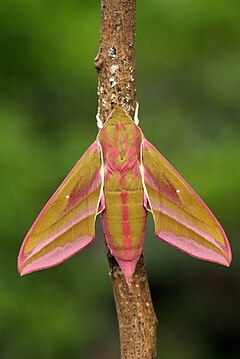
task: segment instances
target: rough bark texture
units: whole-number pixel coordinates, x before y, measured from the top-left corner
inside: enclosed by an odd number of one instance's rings
[[[98,90],[99,114],[102,121],[105,122],[112,110],[117,105],[122,105],[132,117],[135,111],[136,101],[135,64],[135,50],[134,46],[135,34],[136,0],[102,0],[101,5],[101,35],[99,52],[95,60],[95,66],[98,72]]]
[[[102,0],[101,5],[101,36],[99,52],[95,60],[95,64],[98,74],[98,93],[99,99],[98,114],[104,123],[110,114],[113,108],[120,105],[126,109],[129,114],[133,117],[136,105],[135,59],[135,50],[134,46],[135,34],[136,0]],[[123,359],[156,359],[156,339],[157,321],[152,302],[147,277],[146,271],[143,260],[143,256],[140,258],[130,286],[127,285],[123,275],[114,257],[108,252],[109,271],[112,282],[119,324],[121,357]]]
[[[115,259],[108,253],[108,259],[116,306],[119,324],[120,340],[121,359],[156,359],[156,345],[157,321],[153,306],[148,283],[147,275],[142,255],[139,260],[130,286],[127,285],[122,273]]]

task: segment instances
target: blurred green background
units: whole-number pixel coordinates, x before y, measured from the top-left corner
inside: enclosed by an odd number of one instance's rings
[[[111,286],[109,278],[100,221],[97,222],[97,235],[94,243],[67,262],[50,270],[43,271],[20,278],[15,267],[19,248],[26,232],[47,200],[78,159],[93,141],[97,133],[95,118],[97,107],[97,77],[92,63],[99,47],[100,1],[60,0],[0,0],[0,131],[1,199],[0,304],[0,359],[79,359],[106,359],[119,358],[118,328]],[[238,0],[192,0],[137,0],[137,86],[140,105],[140,123],[146,137],[162,152],[209,205],[227,232],[233,250],[233,265],[229,268],[196,260],[154,238],[153,222],[149,215],[145,246],[145,256],[153,299],[159,321],[158,340],[158,358],[171,359],[240,359],[240,318],[239,253],[240,143],[239,139],[240,87],[240,4]]]

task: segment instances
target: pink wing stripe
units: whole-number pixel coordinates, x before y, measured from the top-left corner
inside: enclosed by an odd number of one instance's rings
[[[212,262],[213,261],[217,263],[222,264],[226,266],[229,266],[230,264],[223,256],[215,252],[215,251],[205,247],[195,241],[186,238],[182,236],[178,236],[173,233],[173,232],[164,231],[160,231],[155,234],[157,234],[159,238],[177,248],[190,255],[199,259],[207,260]]]
[[[49,207],[52,202],[58,193],[71,176],[74,171],[75,171],[83,157],[89,153],[89,152],[96,151],[96,150],[99,151],[99,143],[97,139],[87,150],[84,154],[72,169],[70,172],[58,188],[46,204],[34,222],[31,228],[34,228],[46,211]],[[102,176],[99,176],[99,185],[102,181]],[[22,245],[23,246],[24,242]]]
[[[101,149],[97,139],[87,150],[58,188],[44,207],[36,219],[26,236],[21,247],[18,259],[18,270],[21,275],[36,270],[50,267],[63,261],[79,251],[92,241],[94,237],[92,236],[83,235],[76,239],[71,238],[72,229],[80,222],[90,216],[95,216],[103,210],[105,206],[102,190],[101,190],[98,203],[90,208],[87,208],[90,204],[90,202],[83,213],[82,209],[81,212],[77,213],[77,206],[80,201],[79,199],[92,194],[98,187],[102,185],[102,177],[101,168],[96,170],[89,179],[88,185],[85,185],[85,189],[84,197],[82,192],[78,191],[76,186],[68,195],[63,191],[62,195],[59,193],[64,186],[79,169],[79,167],[83,158],[90,153],[100,153]],[[41,238],[38,243],[34,246],[32,250],[25,253],[25,246],[39,222],[51,205],[55,198],[59,201],[66,201],[66,207],[59,215],[54,222],[50,222],[48,228],[46,226],[45,233],[41,232]],[[44,254],[40,257],[35,259],[33,257],[56,239],[63,235],[69,231],[69,241],[53,249],[49,252]],[[22,267],[24,263],[28,263],[23,269]],[[78,185],[81,189],[81,184]]]
[[[190,186],[184,179],[176,170],[165,158],[151,143],[144,138],[143,141],[143,148],[147,148],[149,147],[153,149],[168,165],[175,173],[179,178],[193,194],[196,198],[202,205],[205,208],[209,215],[213,218],[216,223],[217,221],[218,226],[222,229],[220,224],[219,223],[216,218],[207,206],[203,201],[198,195]],[[150,182],[149,184],[151,187],[151,183],[152,179],[147,177],[146,178],[144,177],[147,183]],[[228,242],[227,238],[224,232],[222,231],[227,242]],[[144,170],[145,172],[145,167]]]
[[[227,259],[215,252],[211,255],[213,251],[206,248],[196,243],[190,239],[186,239],[185,237],[177,236],[172,232],[162,231],[157,232],[157,235],[163,240],[189,254],[201,259],[205,259],[206,254],[206,260],[216,260],[217,263],[223,264],[229,266],[231,262],[232,258],[231,249],[226,235],[222,227],[216,218],[204,202],[168,161],[164,157],[150,142],[143,138],[142,145],[143,149],[152,148],[150,149],[154,150],[173,171],[176,175],[183,183],[192,193],[196,199],[203,207],[209,215],[214,220],[218,227],[221,233],[224,240],[224,246],[222,246],[216,242],[214,238],[210,235],[201,230],[197,231],[195,226],[189,226],[189,223],[178,216],[172,213],[168,210],[159,206],[159,211],[178,221],[178,222],[192,230],[196,233],[203,236],[207,240],[213,244],[218,248],[224,251]],[[143,164],[143,174],[144,180],[148,185],[152,187],[156,190],[156,184],[150,170],[145,171],[146,169]],[[178,201],[174,201],[172,197],[173,201],[183,209],[184,209]],[[149,200],[150,207],[156,208],[156,202],[153,207]],[[182,239],[182,243],[178,243],[181,241]],[[149,201],[147,193],[146,194]],[[187,207],[186,210],[187,213]]]
[[[176,203],[180,205],[182,203],[181,202],[177,193],[175,189],[171,183],[166,179],[165,178],[166,183],[161,182],[154,177],[154,176],[148,168],[144,167],[144,177],[149,186],[150,186],[158,192],[161,192],[162,195],[167,198]]]
[[[69,201],[64,213],[69,211],[73,208],[75,207],[88,196],[88,195],[96,190],[102,182],[101,169],[99,169],[93,174],[92,178],[87,187],[83,187],[82,189],[78,189],[79,185],[78,181],[76,185],[73,189],[69,197]]]
[[[35,246],[32,251],[28,253],[25,259],[29,259],[47,245],[54,241],[55,239],[65,233],[71,229],[82,220],[96,213],[96,207],[94,207],[89,210],[77,216],[70,222],[66,225],[65,223],[64,227],[57,231],[56,231],[49,235]],[[25,238],[19,254],[20,258],[22,258],[22,253],[24,258],[24,248],[30,234]]]
[[[89,236],[85,236],[87,237],[81,237],[70,243],[70,242],[67,243],[62,246],[57,247],[52,251],[48,253],[47,253],[24,267],[20,274],[23,275],[37,270],[44,269],[48,268],[61,263],[75,254],[81,250],[89,244],[93,239],[93,237]]]
[[[187,228],[191,230],[197,234],[204,238],[209,242],[213,244],[217,247],[222,250],[223,248],[215,239],[215,238],[208,233],[202,230],[198,227],[188,221],[184,218],[171,211],[163,206],[158,204],[154,204],[154,208],[167,216],[173,219],[177,222],[183,225]]]

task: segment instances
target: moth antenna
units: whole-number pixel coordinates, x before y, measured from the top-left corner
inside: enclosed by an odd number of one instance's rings
[[[134,121],[137,126],[139,125],[138,110],[139,112],[139,104],[136,100],[136,105],[134,117]]]

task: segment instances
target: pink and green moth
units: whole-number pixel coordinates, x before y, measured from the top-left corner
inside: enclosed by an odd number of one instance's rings
[[[18,270],[21,275],[56,265],[64,261],[81,250],[94,240],[95,232],[95,220],[97,215],[101,214],[106,241],[111,253],[117,261],[129,285],[137,263],[142,251],[145,232],[147,210],[153,214],[156,234],[160,239],[197,258],[229,266],[231,262],[231,249],[223,229],[212,213],[194,191],[150,142],[146,140],[136,120],[135,123],[123,108],[116,108],[99,131],[95,142],[91,145],[44,207],[27,234],[21,247],[18,259]]]

